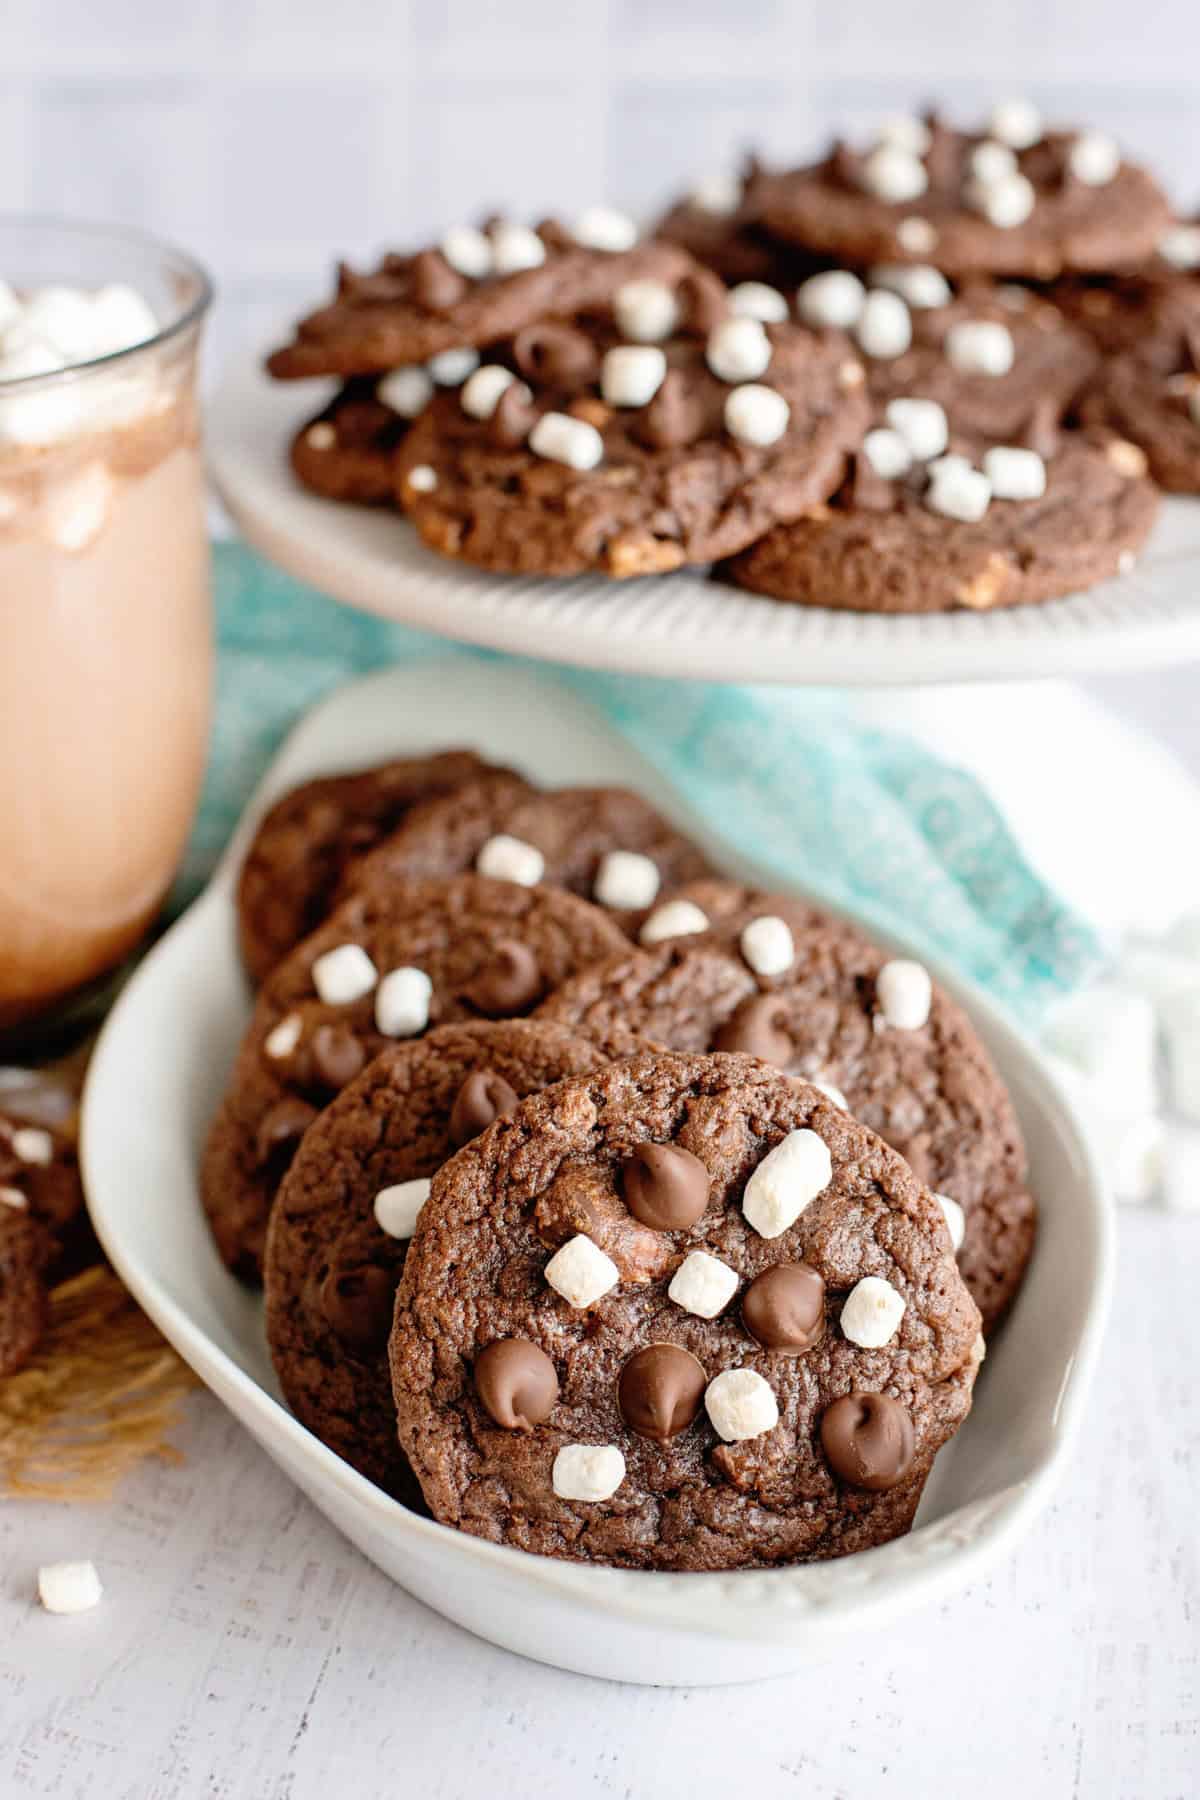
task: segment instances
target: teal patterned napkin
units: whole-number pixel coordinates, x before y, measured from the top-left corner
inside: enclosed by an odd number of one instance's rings
[[[826,900],[947,959],[1031,1023],[1050,1001],[1092,975],[1104,960],[1097,934],[1046,886],[1024,859],[1003,818],[978,780],[900,734],[863,728],[836,693],[678,682],[529,664],[588,699],[741,852]],[[206,879],[257,780],[297,716],[333,688],[376,667],[432,655],[490,656],[340,606],[282,573],[239,544],[219,544],[215,551],[219,660],[218,704],[209,773],[176,899],[187,900]]]

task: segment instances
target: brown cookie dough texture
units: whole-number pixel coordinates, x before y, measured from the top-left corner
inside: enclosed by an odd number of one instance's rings
[[[838,141],[823,162],[774,179],[762,220],[771,234],[797,242],[810,251],[854,264],[926,263],[953,277],[985,273],[1048,280],[1070,270],[1107,270],[1130,265],[1153,253],[1170,216],[1165,196],[1146,171],[1122,160],[1108,180],[1087,182],[1072,171],[1081,133],[1054,130],[1015,150],[1015,172],[1031,185],[1033,203],[1028,215],[1011,224],[993,223],[987,214],[971,158],[990,134],[958,132],[932,116],[925,120],[922,148],[879,142],[860,152]],[[900,148],[921,170],[904,198],[882,197],[896,190],[880,179],[879,151]]]
[[[632,790],[616,788],[567,788],[542,792],[503,778],[485,778],[414,809],[402,826],[346,874],[349,886],[370,885],[398,878],[445,877],[473,870],[497,838],[510,839],[539,853],[536,878],[601,904],[626,931],[635,931],[659,893],[711,872],[700,849],[667,823],[657,811]],[[621,862],[632,856],[641,860],[622,880]],[[639,881],[657,889],[644,899],[635,892]]]
[[[843,336],[731,316],[725,292],[711,275],[689,263],[686,277],[672,285],[680,319],[673,335],[648,344],[625,342],[610,319],[545,323],[523,333],[495,360],[515,377],[488,418],[472,416],[459,393],[441,393],[409,432],[395,465],[399,500],[425,541],[438,552],[499,572],[565,576],[593,569],[618,577],[656,574],[734,553],[780,520],[793,518],[828,495],[841,479],[847,453],[860,442],[868,420],[862,366]],[[663,358],[647,389],[615,387],[612,357],[632,352],[646,362]],[[730,362],[714,346],[730,324],[762,354]],[[542,435],[548,428],[560,436],[556,445]]]
[[[963,520],[934,509],[923,468],[898,481],[881,481],[860,452],[851,478],[828,506],[791,525],[777,528],[725,566],[722,572],[741,587],[785,601],[860,612],[931,613],[963,609],[979,611],[1043,602],[1082,591],[1128,570],[1154,524],[1159,504],[1143,452],[1128,440],[1090,441],[1079,433],[1061,433],[1054,453],[1044,457],[1045,492],[1035,499],[991,499],[981,519]]]
[[[387,1048],[332,1102],[303,1140],[272,1209],[264,1266],[267,1339],[284,1394],[300,1421],[368,1478],[411,1504],[421,1505],[419,1492],[397,1440],[387,1356],[394,1298],[409,1241],[382,1230],[374,1210],[375,1197],[393,1186],[429,1179],[461,1147],[528,1095],[599,1066],[602,1056],[594,1044],[551,1026],[516,1020],[440,1026],[422,1039]]]
[[[451,792],[485,775],[510,782],[516,791],[527,785],[503,771],[492,771],[473,751],[451,750],[436,755],[399,759],[361,771],[312,780],[290,791],[270,808],[256,831],[242,864],[237,893],[239,939],[244,965],[256,984],[327,916],[349,863],[376,847],[419,803]]]
[[[740,175],[709,179],[675,202],[654,228],[654,236],[677,245],[732,286],[749,280],[785,288],[798,282],[824,265],[797,246],[772,238],[762,227],[763,212],[771,190],[771,177],[755,157],[749,157]]]
[[[378,398],[374,379],[358,378],[347,382],[327,405],[300,428],[293,439],[290,452],[291,466],[301,483],[315,493],[334,500],[370,506],[393,505],[392,460],[410,422]]]
[[[488,273],[475,279],[452,266],[442,248],[431,247],[412,255],[388,254],[374,272],[360,273],[340,264],[335,299],[298,323],[293,341],[271,354],[266,365],[275,378],[371,375],[422,363],[447,350],[486,345],[512,336],[536,320],[574,315],[604,306],[621,283],[635,279],[678,280],[690,265],[685,253],[666,243],[643,243],[617,252],[591,248],[574,241],[564,227],[548,224],[538,228],[544,259],[538,266],[507,274]],[[486,235],[495,244],[496,228]]]
[[[440,1170],[407,1257],[389,1353],[400,1436],[435,1518],[492,1541],[581,1562],[677,1570],[723,1570],[826,1559],[884,1542],[908,1529],[934,1456],[966,1416],[979,1355],[978,1314],[959,1277],[937,1205],[898,1156],[816,1090],[746,1058],[648,1054],[563,1083],[525,1102]],[[653,1145],[695,1157],[706,1175],[706,1207],[690,1226],[659,1230],[639,1223],[625,1204],[627,1170]],[[768,1349],[744,1326],[742,1307],[752,1285],[779,1266],[803,1266],[823,1291],[820,1328],[810,1319],[805,1348]],[[551,1363],[556,1384],[538,1383],[532,1424],[496,1401],[492,1347],[502,1342],[513,1383]],[[694,1283],[697,1257],[719,1266],[717,1295]],[[769,1187],[780,1210],[755,1205]],[[583,1261],[586,1286],[571,1281]]]
[[[966,1220],[958,1267],[990,1330],[1010,1305],[1023,1278],[1036,1233],[1036,1205],[1028,1189],[1025,1151],[1012,1103],[974,1028],[958,1005],[934,982],[926,1021],[913,1029],[888,1024],[877,993],[880,973],[891,958],[853,926],[798,901],[719,880],[692,883],[681,894],[708,919],[711,931],[625,953],[576,977],[545,1003],[537,1015],[620,1048],[631,1031],[684,1052],[734,1051],[752,1054],[805,1079],[839,1089],[854,1117],[899,1152],[928,1187],[958,1203]],[[746,957],[755,949],[747,928],[763,918],[780,919],[789,931],[794,955],[771,973],[757,972]]]
[[[1144,452],[1152,477],[1166,491],[1200,494],[1200,280],[1159,292],[1141,311],[1143,331],[1130,348],[1108,359],[1081,402],[1080,415],[1087,424],[1130,441]]]
[[[273,971],[262,986],[227,1089],[209,1134],[201,1167],[201,1197],[221,1256],[245,1280],[259,1279],[266,1226],[274,1195],[308,1126],[327,1103],[359,1074],[370,1058],[399,1038],[417,1037],[439,1024],[526,1014],[572,974],[619,949],[625,940],[618,926],[600,910],[563,891],[465,875],[449,881],[397,881],[354,894]]]
[[[37,1071],[5,1069],[0,1087],[0,1378],[13,1373],[29,1359],[45,1327],[49,1288],[84,1265],[95,1248],[84,1205],[77,1158],[77,1095],[73,1085]]]

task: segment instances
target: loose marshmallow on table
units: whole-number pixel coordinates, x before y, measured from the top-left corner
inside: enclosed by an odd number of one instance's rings
[[[617,1285],[621,1275],[614,1262],[586,1235],[578,1234],[563,1245],[549,1260],[544,1271],[547,1283],[576,1309],[586,1309]]]
[[[267,1055],[276,1060],[288,1057],[298,1045],[302,1034],[302,1020],[298,1014],[289,1014],[284,1017],[267,1036],[264,1043],[264,1048]]]
[[[931,1009],[932,985],[928,971],[917,962],[907,959],[894,959],[881,966],[876,978],[876,997],[880,1016],[888,1027],[907,1030],[919,1029],[927,1023]]]
[[[520,272],[543,265],[546,257],[546,247],[541,237],[532,228],[518,223],[502,222],[492,227],[491,236],[492,256],[495,273],[502,276]]]
[[[376,398],[403,418],[415,418],[429,404],[435,389],[434,379],[426,368],[416,365],[396,369],[383,376],[376,385]]]
[[[705,1393],[705,1407],[713,1427],[724,1442],[744,1441],[761,1435],[775,1428],[779,1417],[775,1395],[768,1382],[755,1370],[748,1368],[725,1370],[709,1383]]]
[[[846,1298],[840,1319],[841,1331],[847,1339],[863,1348],[881,1348],[891,1341],[899,1327],[906,1307],[904,1299],[890,1282],[881,1277],[869,1276],[860,1280]]]
[[[348,1005],[373,991],[378,979],[378,972],[370,956],[360,945],[348,943],[327,951],[313,962],[311,973],[314,986],[321,1001],[330,1005]]]
[[[502,880],[525,886],[534,886],[542,880],[545,870],[544,856],[536,847],[512,835],[501,833],[488,839],[478,853],[475,866],[478,873],[493,879]]]
[[[797,307],[804,322],[812,327],[848,330],[855,325],[862,313],[866,298],[866,291],[861,280],[851,272],[843,270],[830,270],[809,278],[797,290]]]
[[[772,346],[763,325],[757,318],[735,317],[724,320],[709,332],[706,345],[706,361],[711,372],[721,380],[732,383],[750,381],[765,373],[771,362]]]
[[[1044,460],[1037,451],[1020,447],[996,446],[989,449],[983,456],[983,471],[990,483],[992,498],[1021,501],[1040,498],[1046,490],[1046,469]]]
[[[948,422],[944,409],[937,402],[925,399],[900,397],[889,402],[885,411],[886,423],[904,439],[914,459],[926,462],[944,453],[948,442]]]
[[[635,221],[626,214],[605,206],[592,206],[576,217],[571,226],[571,232],[576,242],[589,248],[616,253],[630,250],[637,241],[638,231]]]
[[[967,320],[955,324],[947,331],[944,343],[944,352],[951,365],[961,373],[1003,376],[1011,370],[1014,359],[1014,347],[1011,333],[1002,322],[986,320]]]
[[[373,1204],[373,1211],[376,1222],[385,1234],[396,1239],[410,1239],[414,1234],[419,1214],[429,1195],[431,1182],[429,1178],[419,1178],[387,1187],[377,1192]]]
[[[443,238],[439,247],[444,260],[459,273],[471,279],[482,279],[493,271],[493,248],[490,240],[482,231],[470,226],[458,226],[450,229]]]
[[[379,982],[375,1000],[375,1020],[378,1030],[387,1037],[396,1038],[412,1037],[424,1031],[428,1025],[432,998],[432,983],[427,973],[417,967],[405,966],[388,971]]]
[[[1077,180],[1087,185],[1099,186],[1106,185],[1116,177],[1121,165],[1121,155],[1117,143],[1105,133],[1090,131],[1079,134],[1073,141],[1067,157],[1069,171]]]
[[[575,1444],[564,1446],[556,1455],[552,1472],[553,1491],[559,1498],[585,1502],[598,1502],[610,1498],[622,1484],[626,1470],[625,1460],[620,1448],[611,1445],[601,1446]]]
[[[785,398],[774,389],[758,383],[746,383],[734,388],[726,398],[723,414],[725,427],[731,437],[752,447],[765,448],[780,440],[786,433],[790,418],[790,409]]]
[[[103,1589],[95,1565],[89,1561],[75,1561],[44,1565],[39,1568],[37,1578],[39,1598],[44,1609],[55,1614],[75,1614],[89,1610],[97,1605],[102,1597]]]
[[[902,355],[910,348],[912,339],[911,319],[907,305],[897,294],[886,289],[879,289],[867,294],[861,315],[855,327],[856,340],[862,350],[873,358],[890,360]]]
[[[604,441],[600,433],[593,425],[564,413],[551,411],[545,414],[537,421],[528,437],[528,445],[536,454],[580,471],[591,470],[604,459]]]
[[[622,909],[637,909],[650,906],[656,897],[661,883],[660,870],[651,858],[640,853],[618,850],[606,853],[601,860],[593,885],[593,899],[602,905]]]
[[[962,1246],[965,1235],[965,1214],[960,1204],[950,1196],[935,1192],[933,1196],[943,1213],[953,1248],[957,1252]]]
[[[775,915],[763,915],[750,921],[742,930],[739,941],[741,952],[746,962],[757,974],[768,976],[781,974],[791,967],[795,956],[795,948],[792,934],[785,920]]]
[[[690,901],[676,900],[668,902],[658,909],[644,922],[639,933],[639,942],[647,947],[671,938],[708,932],[710,922],[701,909]]]
[[[736,1291],[740,1279],[736,1270],[706,1252],[697,1250],[689,1253],[674,1275],[668,1288],[668,1298],[687,1313],[706,1319],[715,1318],[728,1304]]]
[[[755,281],[745,281],[734,286],[728,295],[729,303],[735,315],[753,318],[765,323],[785,323],[789,317],[788,303],[784,295],[776,288],[764,283]]]
[[[511,371],[499,364],[484,364],[474,371],[462,386],[460,398],[463,411],[476,419],[485,420],[492,417],[503,393],[513,384],[515,377]],[[528,388],[524,392],[532,399]]]
[[[871,270],[870,279],[874,287],[888,290],[899,296],[909,308],[919,310],[934,309],[950,302],[952,295],[949,283],[940,271],[930,265],[882,265]]]
[[[658,280],[647,278],[626,283],[617,290],[613,305],[614,315],[618,328],[623,336],[638,343],[658,343],[670,337],[679,322],[680,313],[678,303],[672,289]]]
[[[662,349],[652,345],[623,345],[611,349],[604,355],[601,372],[601,392],[606,404],[615,407],[640,407],[649,403],[661,386],[667,371],[666,357]]]
[[[909,445],[900,433],[890,428],[876,428],[866,434],[861,447],[875,473],[885,480],[899,480],[910,472],[914,459]]]
[[[918,198],[927,191],[928,175],[918,156],[894,142],[886,142],[877,146],[864,160],[861,172],[861,184],[866,191],[884,202],[898,204]]]
[[[786,1231],[832,1180],[832,1159],[828,1147],[817,1133],[805,1127],[790,1131],[760,1162],[747,1181],[742,1200],[742,1211],[749,1224],[764,1238],[773,1239]]]

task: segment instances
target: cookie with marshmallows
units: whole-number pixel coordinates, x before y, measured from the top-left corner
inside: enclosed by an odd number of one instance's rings
[[[740,312],[715,276],[689,263],[689,274],[674,283],[640,280],[621,285],[604,314],[533,324],[476,371],[458,392],[439,395],[409,432],[395,465],[400,503],[432,549],[494,571],[565,576],[593,569],[616,578],[655,574],[729,554],[832,492],[867,423],[863,368],[844,337]]]
[[[969,1018],[918,963],[890,956],[851,924],[792,898],[713,879],[691,884],[663,903],[642,927],[643,946],[579,974],[544,1003],[537,1016],[621,1048],[631,1031],[681,1052],[733,1051],[751,1054],[824,1088],[901,1155],[944,1203],[964,1278],[990,1330],[1015,1298],[1034,1244],[1037,1209],[1028,1188],[1025,1149],[1010,1098]]]
[[[45,1328],[50,1288],[94,1258],[96,1250],[86,1210],[77,1154],[78,1082],[62,1074],[13,1067],[0,1070],[0,1260],[0,1377],[15,1373],[31,1357]]]
[[[1200,280],[1165,287],[1157,288],[1145,298],[1139,310],[1141,335],[1130,334],[1130,346],[1108,359],[1080,401],[1080,415],[1084,422],[1100,431],[1131,441],[1143,452],[1154,480],[1169,492],[1200,494]]]
[[[341,263],[333,299],[300,321],[290,342],[269,355],[266,368],[275,379],[396,375],[381,391],[382,398],[404,414],[415,394],[462,381],[478,360],[478,348],[509,337],[540,318],[571,315],[608,303],[617,287],[632,279],[678,280],[689,264],[685,253],[666,243],[639,242],[637,227],[627,216],[605,207],[591,207],[567,223],[545,222],[535,229],[511,220],[490,220],[482,229],[464,225],[449,229],[438,243],[411,254],[388,253],[375,270],[360,273]]]
[[[939,1205],[892,1150],[822,1093],[747,1057],[646,1054],[564,1082],[522,1103],[438,1171],[407,1255],[389,1353],[400,1437],[435,1519],[491,1541],[575,1561],[645,1569],[727,1570],[829,1559],[882,1543],[908,1530],[934,1457],[966,1417],[982,1348],[978,1312],[962,1284]]]
[[[303,1424],[369,1479],[411,1504],[420,1505],[419,1491],[398,1443],[387,1356],[394,1300],[411,1234],[434,1173],[461,1148],[532,1093],[601,1065],[602,1053],[595,1045],[553,1026],[509,1019],[440,1026],[421,1039],[387,1048],[334,1100],[306,1135],[272,1208],[264,1265],[267,1340],[285,1398]]]
[[[237,1275],[259,1280],[267,1221],[274,1195],[305,1132],[324,1106],[359,1074],[370,1059],[395,1041],[419,1038],[439,1024],[525,1015],[573,973],[617,951],[626,940],[617,924],[601,910],[565,891],[468,874],[446,881],[398,880],[356,892],[272,971],[261,988],[203,1154],[200,1193],[220,1255]]]
[[[289,452],[292,469],[302,484],[321,497],[366,506],[394,505],[393,456],[411,420],[379,397],[375,378],[361,376],[345,383],[332,399],[296,432]]]
[[[500,775],[486,776],[414,808],[402,824],[371,853],[346,869],[345,889],[414,877],[447,877],[471,870],[529,886],[539,881],[571,891],[603,908],[627,932],[634,934],[660,894],[711,872],[703,852],[636,792],[618,787],[576,787],[539,791]]]
[[[960,132],[933,115],[893,119],[861,150],[838,140],[821,163],[774,178],[762,220],[771,234],[850,265],[929,263],[951,278],[983,274],[1050,280],[1064,272],[1129,266],[1152,254],[1171,216],[1165,196],[1147,171],[1125,160],[1117,143],[1101,131],[1048,129],[1031,102],[1012,101],[996,106],[984,130]]]

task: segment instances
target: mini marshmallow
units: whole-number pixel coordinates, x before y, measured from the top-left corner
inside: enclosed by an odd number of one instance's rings
[[[923,157],[932,145],[932,135],[925,121],[914,115],[897,115],[884,120],[877,133],[878,141],[882,144],[890,144],[906,151],[913,156]]]
[[[724,1442],[744,1441],[765,1434],[777,1425],[779,1416],[776,1398],[769,1384],[757,1371],[749,1368],[725,1370],[709,1383],[705,1393],[705,1407],[713,1427]]]
[[[491,240],[493,267],[496,274],[501,276],[517,273],[540,266],[546,261],[546,247],[538,233],[529,227],[518,223],[502,222],[491,229]]]
[[[979,183],[987,186],[1006,179],[1018,171],[1017,159],[1013,149],[1007,144],[992,140],[985,140],[972,148],[967,160],[971,176]]]
[[[1121,164],[1120,150],[1115,140],[1104,133],[1089,130],[1075,137],[1070,147],[1067,159],[1069,171],[1075,179],[1086,185],[1093,186],[1107,185],[1118,174]]]
[[[442,239],[439,247],[444,260],[461,275],[476,280],[482,279],[491,274],[493,267],[493,245],[482,231],[470,226],[457,226],[448,231]]]
[[[126,284],[108,284],[91,296],[91,320],[92,354],[96,356],[115,353],[148,341],[158,335],[159,327],[156,315],[141,294]]]
[[[600,432],[591,424],[561,412],[548,412],[537,421],[528,437],[528,445],[536,454],[580,471],[591,470],[604,459],[604,442]]]
[[[481,360],[479,352],[475,348],[461,347],[444,350],[430,358],[427,365],[428,373],[437,385],[447,387],[459,387],[479,365]]]
[[[997,321],[983,320],[967,320],[955,324],[947,331],[944,342],[944,352],[951,365],[961,373],[1001,377],[1011,370],[1014,358],[1014,348],[1012,336],[1006,325]]]
[[[790,409],[784,397],[775,390],[757,383],[748,383],[734,388],[725,400],[724,423],[729,435],[739,441],[755,447],[768,447],[786,434],[790,417]]]
[[[913,310],[922,310],[935,308],[948,304],[952,297],[950,285],[940,271],[929,265],[882,265],[871,270],[870,277],[873,286],[895,293]]]
[[[20,1161],[35,1166],[49,1166],[53,1157],[53,1140],[49,1132],[36,1127],[21,1127],[12,1133],[11,1148]]]
[[[584,1502],[599,1502],[608,1499],[618,1490],[625,1478],[626,1468],[624,1456],[618,1446],[565,1445],[556,1455],[552,1471],[553,1492],[561,1499]]]
[[[31,339],[40,340],[49,346],[69,364],[88,360],[95,354],[93,309],[91,297],[81,290],[61,285],[52,285],[35,290],[25,303],[22,318],[23,332]]]
[[[1200,225],[1175,225],[1166,231],[1158,243],[1158,255],[1173,268],[1184,270],[1200,268]]]
[[[547,1283],[576,1309],[586,1309],[617,1285],[621,1275],[614,1262],[587,1235],[579,1234],[566,1242],[549,1260],[544,1271]]]
[[[842,1090],[833,1084],[818,1080],[814,1080],[811,1084],[823,1095],[843,1111],[849,1111],[848,1102]]]
[[[574,220],[571,231],[576,242],[588,248],[616,253],[630,250],[637,243],[638,233],[635,221],[626,214],[605,206],[589,207]]]
[[[937,242],[937,231],[929,221],[919,216],[910,216],[900,222],[896,229],[896,237],[902,249],[911,255],[926,255],[932,252]]]
[[[740,177],[731,173],[718,173],[702,179],[691,191],[688,197],[689,202],[693,207],[716,216],[728,216],[739,210],[743,195],[743,184]]]
[[[660,871],[652,858],[640,853],[618,850],[606,853],[601,860],[593,885],[593,899],[601,905],[624,910],[638,909],[652,905],[661,885]]]
[[[61,549],[72,554],[84,550],[98,537],[107,521],[115,487],[112,477],[104,463],[96,462],[87,465],[67,478],[50,485],[42,505],[42,516],[50,538]]]
[[[96,1568],[91,1561],[74,1561],[44,1565],[38,1569],[37,1580],[39,1599],[44,1609],[55,1614],[77,1614],[94,1608],[102,1598],[103,1590]]]
[[[983,457],[983,471],[990,483],[993,499],[1022,501],[1040,498],[1046,491],[1046,470],[1044,461],[1038,452],[1020,447],[997,446],[988,450]]]
[[[999,229],[1014,229],[1030,217],[1036,204],[1036,193],[1030,181],[1022,173],[1018,172],[991,182],[970,181],[967,187],[965,197],[969,205]]]
[[[947,453],[931,460],[927,467],[927,473],[932,480],[946,473],[970,470],[972,466],[969,458],[959,453]]]
[[[877,428],[867,433],[863,441],[862,449],[873,469],[883,480],[897,480],[903,478],[911,469],[913,462],[911,450],[902,435],[893,429]]]
[[[869,154],[862,165],[861,182],[864,189],[878,199],[891,204],[901,204],[919,197],[927,191],[928,179],[924,165],[916,155],[894,143],[882,143]]]
[[[530,887],[538,884],[542,880],[545,869],[544,856],[536,847],[508,834],[497,834],[485,842],[478,854],[475,867],[478,873],[496,880],[503,880]]]
[[[913,1030],[922,1028],[928,1021],[932,999],[932,983],[928,972],[923,965],[908,959],[892,959],[881,967],[876,978],[876,1000],[884,1021],[893,1029]]]
[[[786,1231],[832,1180],[832,1159],[828,1147],[816,1132],[804,1127],[789,1132],[764,1158],[750,1176],[743,1194],[742,1211],[749,1224],[764,1238],[773,1239]]]
[[[775,915],[763,915],[750,921],[741,932],[739,942],[742,955],[749,967],[759,975],[772,976],[784,973],[792,966],[796,954],[792,933],[785,920]]]
[[[637,343],[657,343],[669,338],[678,325],[680,315],[678,303],[672,289],[661,281],[645,278],[624,283],[617,291],[613,303],[614,316],[621,335]]]
[[[863,1348],[872,1349],[882,1348],[891,1341],[899,1327],[906,1308],[905,1299],[888,1280],[875,1276],[868,1276],[861,1279],[848,1295],[843,1306],[840,1322],[842,1334],[850,1341]]]
[[[514,383],[515,377],[511,371],[499,364],[484,364],[473,372],[463,385],[460,396],[463,411],[480,421],[492,418],[503,392]]]
[[[736,1290],[740,1279],[738,1273],[722,1261],[703,1251],[691,1251],[678,1268],[668,1288],[668,1298],[686,1312],[705,1319],[715,1318],[728,1304]]]
[[[419,366],[397,368],[385,375],[376,385],[376,398],[401,417],[414,419],[428,404],[434,394],[434,379],[426,368]]]
[[[639,942],[647,947],[671,938],[708,932],[710,922],[702,910],[692,902],[684,900],[673,900],[657,909],[643,924],[639,933]]]
[[[857,276],[847,270],[831,270],[811,277],[800,286],[796,296],[799,313],[805,323],[815,328],[849,330],[856,324],[862,312],[866,297],[865,287]]]
[[[990,116],[989,131],[990,137],[1015,150],[1028,149],[1042,137],[1043,129],[1040,113],[1030,101],[1023,99],[1010,99],[996,104]]]
[[[393,1239],[410,1239],[414,1234],[419,1214],[430,1194],[431,1182],[429,1178],[419,1178],[384,1188],[376,1194],[373,1203],[373,1213],[380,1230]]]
[[[436,491],[439,484],[437,472],[430,464],[420,464],[414,466],[408,473],[406,478],[408,487],[417,492],[428,493]]]
[[[912,337],[911,319],[908,308],[899,295],[883,289],[868,293],[855,332],[856,341],[866,354],[877,359],[893,359],[905,353],[911,345]]]
[[[308,428],[304,439],[310,448],[320,451],[331,449],[337,444],[337,433],[331,422],[321,421]]]
[[[758,281],[746,281],[733,286],[728,297],[734,315],[753,318],[765,323],[783,323],[789,319],[789,309],[786,297],[776,288]]]
[[[961,1249],[965,1235],[965,1216],[962,1206],[948,1195],[934,1192],[933,1197],[942,1210],[953,1248],[956,1253]]]
[[[303,1027],[301,1017],[297,1014],[288,1014],[270,1032],[264,1042],[265,1053],[271,1058],[277,1060],[286,1058],[293,1052],[299,1043]]]
[[[375,1001],[375,1020],[378,1030],[388,1038],[408,1038],[419,1034],[428,1027],[432,997],[432,983],[426,972],[416,967],[405,966],[391,970],[380,979]]]
[[[978,522],[986,515],[991,497],[990,483],[983,473],[957,463],[945,467],[948,459],[942,459],[944,465],[939,473],[932,479],[924,497],[924,502],[928,509],[945,517],[968,523]]]
[[[723,381],[734,383],[753,380],[765,372],[771,363],[772,346],[761,322],[755,318],[735,317],[721,322],[709,332],[706,347],[706,361],[711,372]]]
[[[608,350],[603,359],[601,374],[601,392],[606,404],[615,407],[642,407],[654,397],[665,378],[667,366],[665,354],[660,348],[650,345],[624,345]]]
[[[359,944],[347,943],[325,952],[313,962],[311,973],[314,986],[321,1001],[329,1005],[348,1005],[374,990],[378,979],[377,969],[367,952]]]
[[[7,1185],[0,1185],[0,1205],[16,1211],[27,1211],[29,1206],[28,1197],[20,1189]]]
[[[903,438],[915,460],[928,462],[945,452],[949,437],[947,416],[941,405],[934,401],[915,398],[898,398],[888,403],[885,414],[888,425]]]

